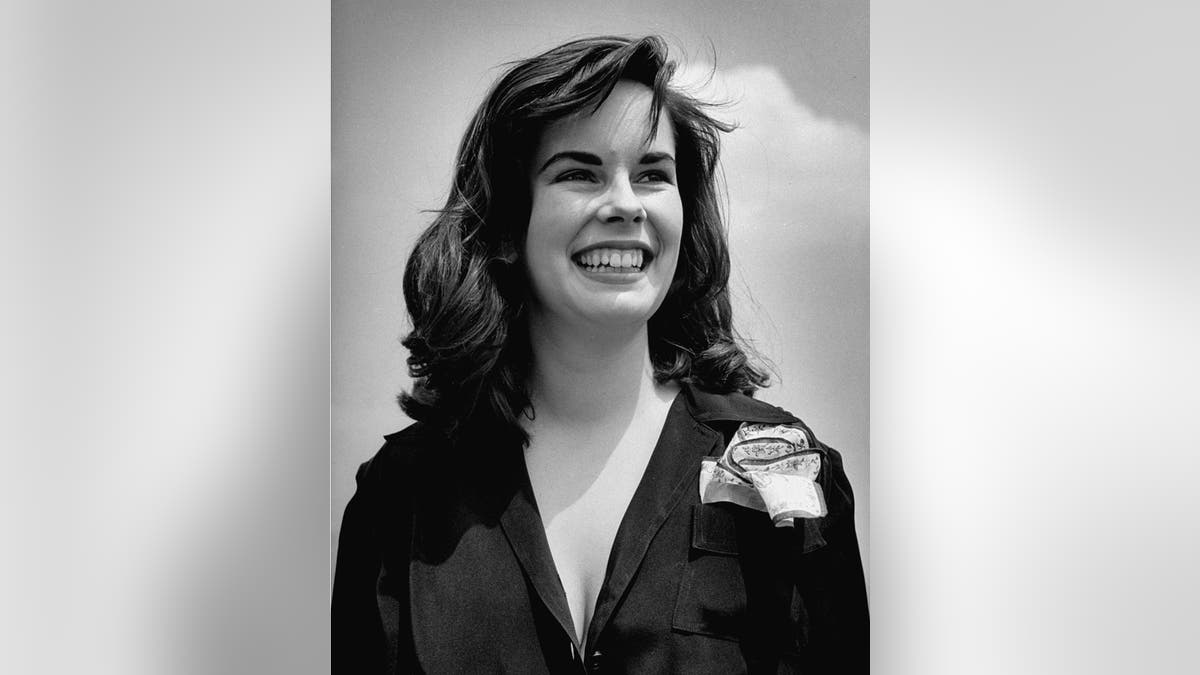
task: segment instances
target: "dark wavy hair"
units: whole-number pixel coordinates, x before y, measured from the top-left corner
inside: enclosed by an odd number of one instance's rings
[[[599,108],[620,79],[643,83],[653,91],[650,130],[656,129],[659,116],[667,113],[674,128],[684,227],[676,272],[665,299],[648,324],[650,355],[657,381],[678,380],[718,394],[739,391],[750,395],[769,382],[765,373],[751,363],[734,334],[727,286],[730,262],[716,185],[720,133],[734,129],[706,114],[706,105],[669,85],[675,69],[663,40],[653,36],[639,39],[599,37],[574,40],[533,57],[514,62],[492,88],[476,112],[458,150],[454,181],[445,206],[420,236],[406,266],[403,289],[413,329],[401,343],[409,350],[408,367],[415,382],[412,392],[399,395],[404,413],[456,437],[466,426],[510,434],[525,444],[529,442],[518,421],[531,405],[525,383],[531,360],[523,312],[526,281],[519,261],[532,207],[528,168],[545,126],[559,119]]]

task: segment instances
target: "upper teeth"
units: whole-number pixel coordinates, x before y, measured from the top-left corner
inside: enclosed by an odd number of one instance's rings
[[[610,267],[631,268],[642,268],[644,251],[637,249],[604,249],[594,249],[577,255],[575,259],[585,265],[593,266],[606,265]]]

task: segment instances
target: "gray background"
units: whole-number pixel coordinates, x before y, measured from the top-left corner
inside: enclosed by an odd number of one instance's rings
[[[529,2],[511,6],[493,2],[430,3],[338,2],[333,4],[332,83],[333,240],[332,248],[331,533],[334,548],[344,506],[353,492],[353,470],[381,446],[381,436],[409,424],[393,399],[410,384],[399,339],[408,329],[401,289],[403,266],[417,233],[431,221],[422,210],[440,207],[449,185],[455,150],[472,112],[507,61],[527,56],[573,37],[592,34],[661,34],[684,64],[680,80],[695,86],[699,95],[728,103],[717,115],[741,127],[726,137],[723,154],[732,255],[735,322],[742,333],[773,365],[775,384],[758,395],[804,418],[823,440],[842,451],[858,502],[857,525],[865,560],[868,553],[869,327],[868,294],[868,10],[864,2],[730,2],[596,3]]]

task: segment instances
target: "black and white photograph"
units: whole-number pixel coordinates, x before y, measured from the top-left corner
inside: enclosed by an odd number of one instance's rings
[[[664,4],[591,7],[576,3],[400,5],[348,1],[334,4],[331,530],[333,667],[335,672],[867,672],[869,666],[868,15],[866,3]]]

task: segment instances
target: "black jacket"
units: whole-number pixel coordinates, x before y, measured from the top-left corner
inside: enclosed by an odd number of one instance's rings
[[[384,447],[358,470],[356,493],[347,507],[340,536],[332,604],[333,671],[337,673],[582,672],[676,673],[791,672],[808,673],[867,673],[869,652],[867,604],[861,560],[853,523],[853,496],[838,453],[818,442],[823,464],[818,478],[829,510],[825,518],[797,521],[795,528],[774,528],[767,514],[732,504],[700,504],[698,480],[701,458],[720,454],[740,422],[793,424],[813,436],[803,423],[780,409],[741,395],[715,395],[686,387],[672,407],[654,453],[617,532],[585,645],[575,645],[571,618],[533,498],[519,446],[456,449],[420,423],[387,437]]]

